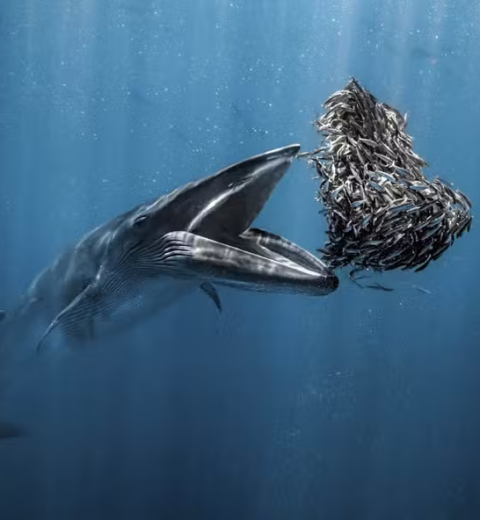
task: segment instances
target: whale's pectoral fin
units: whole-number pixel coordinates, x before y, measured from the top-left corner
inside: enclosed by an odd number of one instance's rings
[[[37,345],[37,352],[43,349],[46,340],[54,330],[59,329],[64,336],[70,339],[79,340],[91,339],[94,334],[94,321],[99,293],[97,286],[92,282],[68,305],[58,314],[48,327]]]
[[[211,299],[217,308],[219,312],[222,312],[222,307],[220,299],[217,291],[213,285],[210,283],[206,282],[200,285],[200,287],[205,294]]]

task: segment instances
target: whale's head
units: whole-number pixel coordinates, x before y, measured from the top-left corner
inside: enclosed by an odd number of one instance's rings
[[[258,291],[295,292],[313,295],[326,295],[338,287],[338,279],[332,270],[313,255],[283,237],[251,227],[299,151],[299,145],[291,145],[255,156],[229,167],[211,176],[189,184],[138,208],[129,215],[118,229],[114,245],[119,251],[122,264],[149,277],[168,275],[173,277],[193,279]]]

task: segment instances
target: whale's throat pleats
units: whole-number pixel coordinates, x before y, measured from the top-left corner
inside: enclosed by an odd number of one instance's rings
[[[136,273],[120,272],[109,276],[102,280],[91,284],[57,315],[46,330],[38,345],[39,349],[45,347],[54,331],[58,340],[75,343],[81,343],[121,331],[138,321],[148,317],[160,308],[167,306],[187,293],[194,290],[196,286],[190,282],[178,281],[164,277],[150,277],[140,276]]]

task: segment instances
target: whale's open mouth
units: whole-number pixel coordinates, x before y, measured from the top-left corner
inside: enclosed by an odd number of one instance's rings
[[[261,211],[278,183],[283,177],[300,148],[299,144],[285,147],[262,154],[233,165],[213,176],[188,186],[176,194],[179,199],[188,195],[189,201],[197,201],[197,212],[190,218],[185,230],[173,231],[164,235],[144,250],[138,262],[145,265],[155,263],[158,267],[174,276],[208,280],[215,283],[256,291],[269,292],[303,293],[313,295],[326,295],[338,287],[338,279],[334,272],[316,257],[299,246],[280,236],[250,226]],[[185,212],[192,212],[192,206],[187,206]]]

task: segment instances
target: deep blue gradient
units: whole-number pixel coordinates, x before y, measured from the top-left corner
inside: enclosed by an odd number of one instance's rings
[[[383,275],[379,280],[396,288],[393,293],[362,291],[343,278],[339,291],[325,298],[248,294],[220,288],[223,315],[200,291],[117,340],[89,348],[50,353],[20,368],[3,367],[13,387],[1,397],[2,416],[29,428],[26,438],[0,443],[0,520],[260,519],[291,520],[476,520],[480,518],[480,294],[478,229],[475,221],[471,232],[425,272]],[[311,123],[324,100],[355,76],[379,98],[410,114],[409,127],[419,153],[430,162],[429,174],[448,178],[479,206],[480,120],[480,3],[469,0],[295,0],[147,0],[1,0],[0,15],[0,308],[11,308],[39,270],[86,231],[134,205],[256,153],[298,142],[308,151],[318,143]],[[312,251],[323,244],[324,224],[314,197],[317,186],[311,170],[297,160],[259,218],[258,226],[284,235]]]

